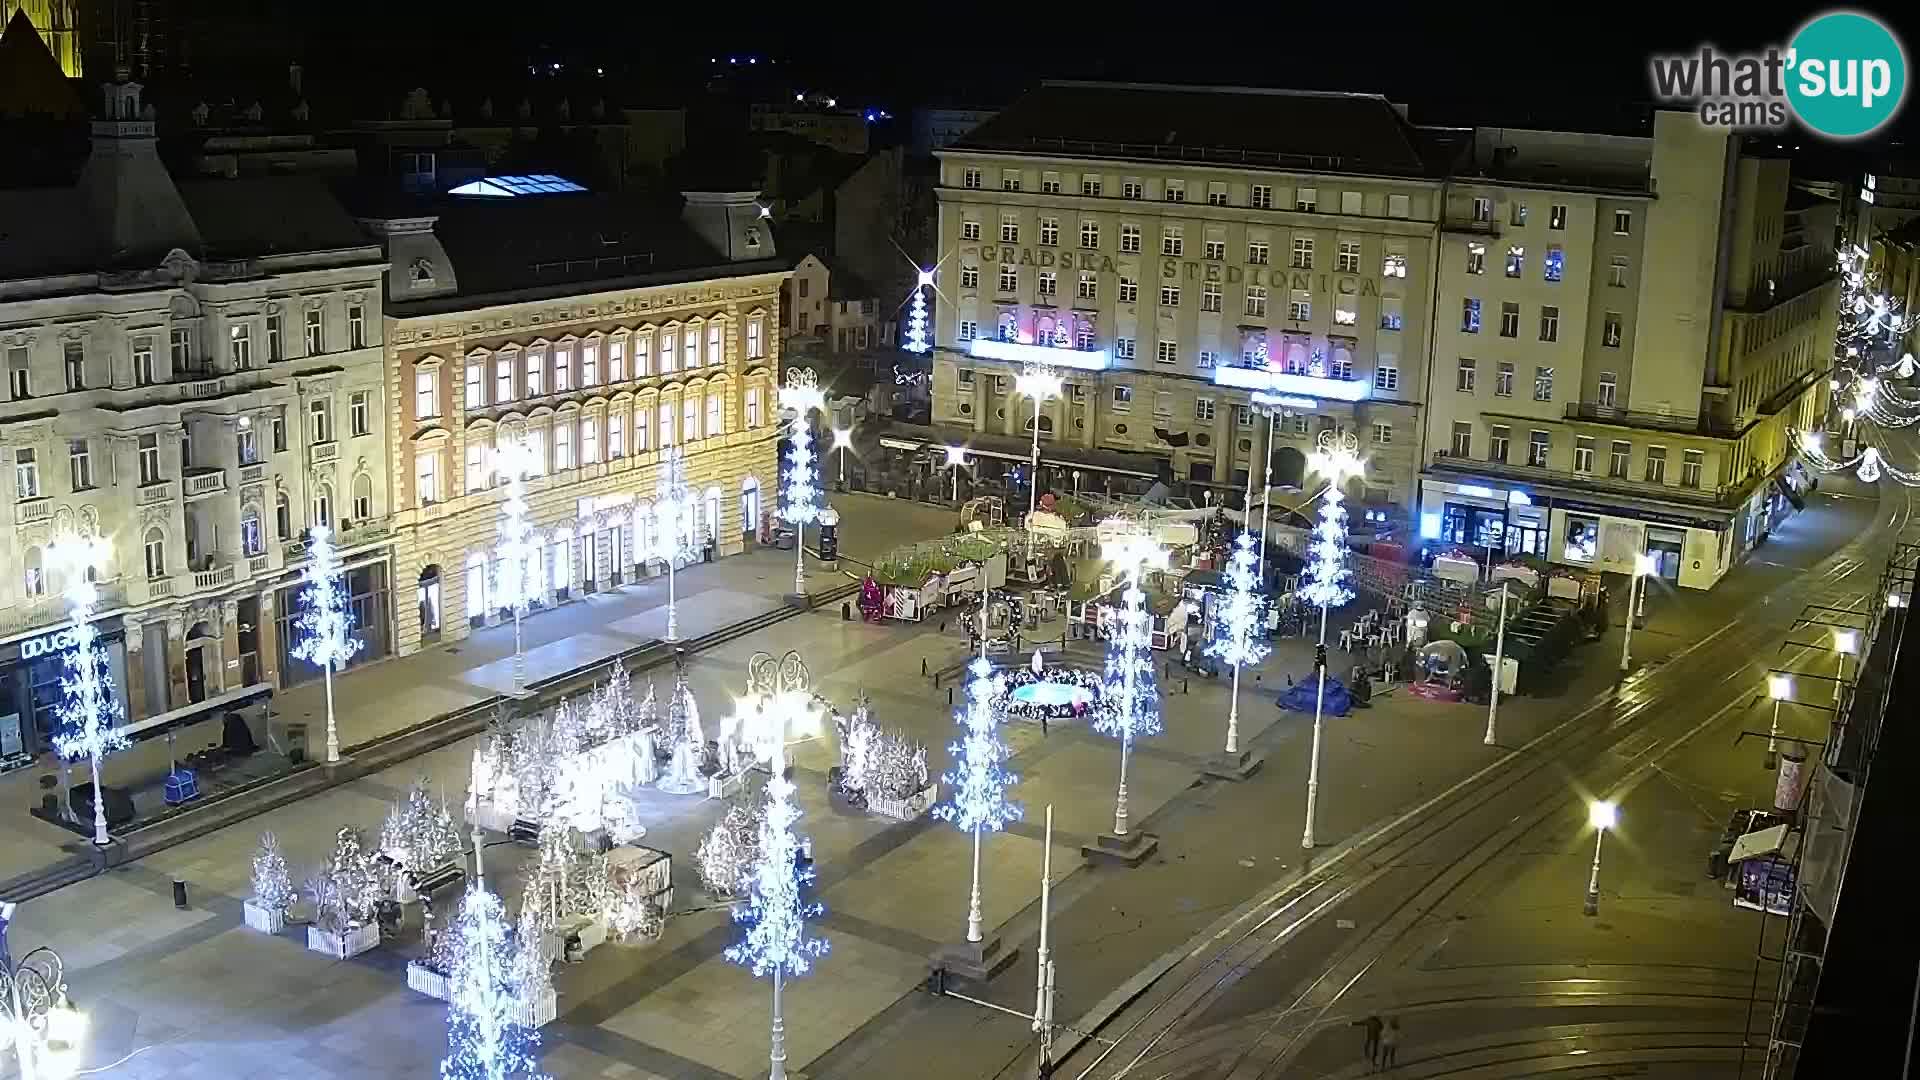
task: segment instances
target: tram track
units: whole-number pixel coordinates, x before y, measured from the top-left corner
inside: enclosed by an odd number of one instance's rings
[[[1658,666],[1638,671],[1552,729],[1406,814],[1378,828],[1242,912],[1170,968],[1153,992],[1135,1000],[1130,1021],[1086,1066],[1066,1070],[1082,1080],[1157,1075],[1156,1061],[1183,1051],[1189,1040],[1179,1033],[1251,970],[1342,905],[1393,881],[1399,898],[1367,934],[1336,946],[1326,965],[1260,1031],[1238,1030],[1244,1048],[1223,1076],[1277,1075],[1308,1033],[1415,928],[1530,831],[1570,809],[1569,784],[1581,772],[1602,778],[1595,790],[1616,791],[1645,777],[1661,760],[1747,700],[1783,623],[1768,611],[1797,611],[1802,603],[1864,600],[1865,584],[1851,581],[1862,572],[1877,573],[1883,540],[1905,528],[1913,512],[1911,496],[1884,504],[1874,527]],[[1710,696],[1725,703],[1675,736],[1657,720],[1673,705]],[[1415,858],[1451,834],[1472,837],[1461,855],[1443,862]],[[1282,1023],[1304,1016],[1314,1022],[1285,1024],[1290,1035],[1276,1047]],[[1745,674],[1751,677],[1729,693],[1728,684]]]

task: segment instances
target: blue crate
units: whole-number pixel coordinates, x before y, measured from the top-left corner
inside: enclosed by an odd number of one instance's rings
[[[198,796],[196,774],[191,770],[175,769],[167,778],[164,785],[164,801],[169,805],[179,805]]]

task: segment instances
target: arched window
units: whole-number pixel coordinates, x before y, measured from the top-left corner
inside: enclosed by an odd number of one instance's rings
[[[290,539],[294,532],[291,519],[289,498],[284,490],[277,492],[275,498],[276,537],[283,542]]]
[[[167,574],[164,533],[159,527],[148,529],[144,539],[145,570],[149,579],[164,578]]]
[[[333,494],[330,484],[323,482],[315,485],[313,500],[313,512],[311,525],[331,527],[333,522],[332,511]]]
[[[265,541],[262,526],[261,514],[257,506],[250,504],[243,508],[240,525],[242,545],[244,554],[249,557],[254,557],[264,554]]]
[[[353,484],[352,518],[357,522],[369,521],[373,515],[373,486],[370,474],[362,472],[355,477]]]
[[[24,558],[24,574],[25,594],[29,597],[40,597],[46,595],[47,589],[46,574],[42,549],[36,546],[28,546]]]
[[[487,587],[488,567],[485,552],[476,551],[468,554],[466,561],[466,613],[472,623],[484,622],[487,609]]]
[[[740,497],[740,525],[743,535],[757,535],[757,526],[760,516],[760,487],[758,478],[750,475],[742,479]]]
[[[1018,320],[1017,315],[1011,312],[1001,312],[998,321],[998,334],[999,340],[1007,342],[1019,341]]]

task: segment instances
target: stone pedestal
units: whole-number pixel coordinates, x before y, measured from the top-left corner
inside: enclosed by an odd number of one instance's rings
[[[994,933],[980,942],[961,941],[944,945],[929,959],[933,968],[943,968],[953,975],[975,982],[985,982],[1016,960],[1018,949],[1004,947],[1000,936]]]
[[[1093,844],[1081,846],[1083,857],[1089,860],[1106,861],[1132,867],[1137,866],[1157,851],[1158,837],[1146,833],[1134,831],[1122,837],[1101,833]]]
[[[1216,754],[1203,765],[1202,771],[1205,775],[1236,782],[1246,780],[1264,765],[1265,755],[1249,750],[1244,750],[1233,754],[1222,752]]]

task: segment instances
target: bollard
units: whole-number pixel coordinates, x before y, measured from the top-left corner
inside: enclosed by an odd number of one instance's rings
[[[843,602],[841,612],[843,621],[851,621],[851,607],[850,602]]]
[[[187,891],[187,884],[184,880],[174,879],[172,883],[172,892],[174,905],[178,909],[184,910],[188,908]]]
[[[949,706],[953,705],[953,689],[950,685],[947,689],[947,703]]]
[[[1183,676],[1183,694],[1190,694],[1190,680]]]

